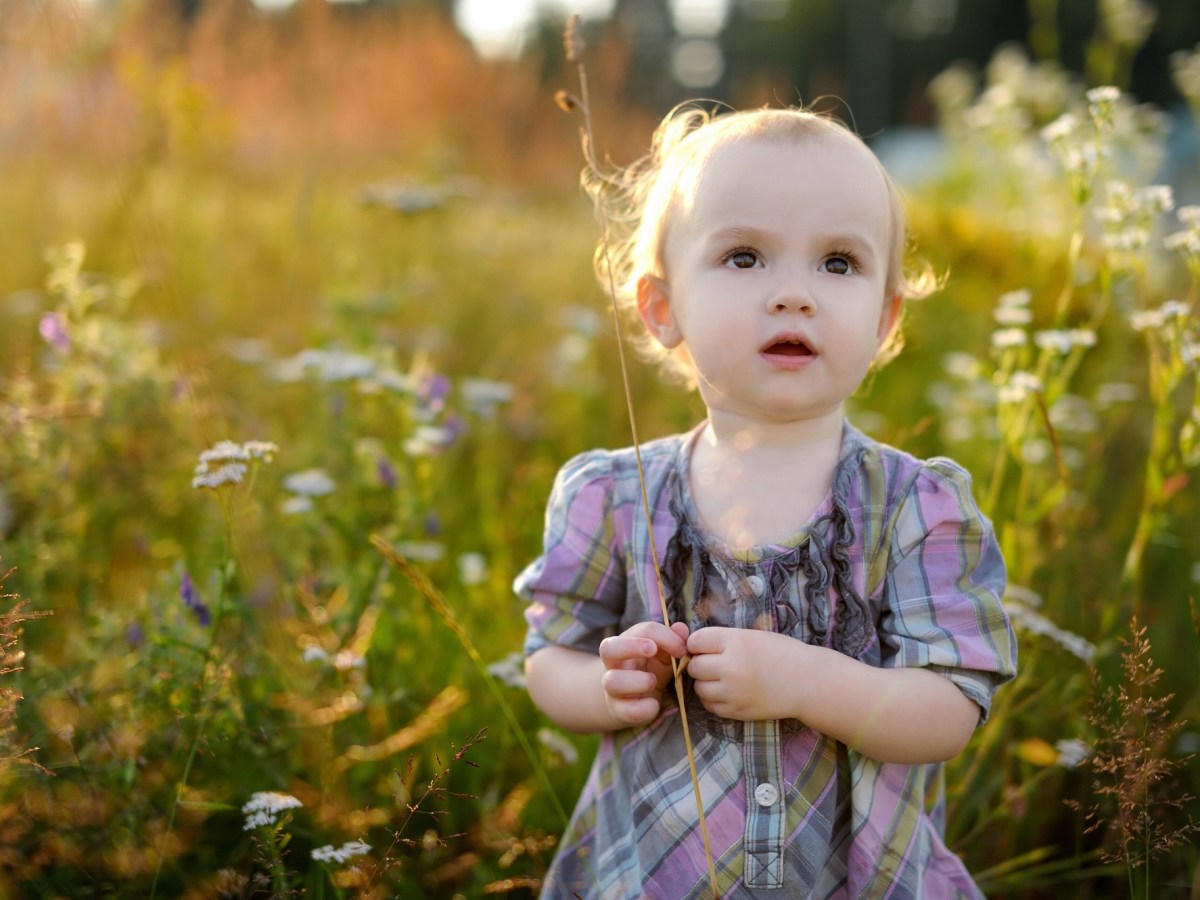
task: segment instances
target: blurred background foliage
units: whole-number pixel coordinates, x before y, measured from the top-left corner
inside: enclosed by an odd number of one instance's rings
[[[557,466],[579,450],[629,441],[610,321],[589,270],[597,229],[579,189],[578,122],[553,108],[554,90],[574,87],[562,61],[560,7],[539,7],[514,43],[464,35],[467,2],[300,2],[275,8],[234,0],[75,3],[8,0],[0,15],[0,571],[4,591],[0,784],[0,896],[472,896],[533,891],[585,775],[594,741],[549,730],[519,686],[520,611],[510,580],[538,552],[543,506]],[[950,454],[967,466],[1003,541],[1013,585],[1006,600],[1021,631],[1022,674],[951,772],[949,838],[992,897],[1197,897],[1198,683],[1197,381],[1200,169],[1200,8],[1195,3],[1094,0],[762,0],[673,4],[625,1],[584,20],[600,153],[624,163],[642,152],[661,113],[687,95],[746,105],[814,100],[855,122],[907,188],[918,250],[946,275],[945,290],[908,310],[908,348],[854,399],[852,418],[873,435],[921,455]],[[646,438],[691,426],[702,408],[638,365],[631,372],[640,430]],[[427,585],[393,570],[371,535],[420,566]],[[192,486],[228,465],[247,466],[241,483]]]

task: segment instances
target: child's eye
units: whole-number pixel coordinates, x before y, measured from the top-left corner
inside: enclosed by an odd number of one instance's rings
[[[740,249],[732,252],[726,256],[723,262],[726,266],[743,269],[754,268],[759,262],[759,258],[758,254],[751,250],[745,249]]]
[[[858,261],[854,254],[847,252],[841,252],[832,255],[824,260],[822,265],[825,271],[837,275],[846,275],[858,270]]]

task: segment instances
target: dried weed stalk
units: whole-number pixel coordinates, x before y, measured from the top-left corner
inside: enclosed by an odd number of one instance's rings
[[[595,157],[595,144],[588,87],[587,70],[583,56],[586,46],[581,34],[580,16],[572,13],[567,22],[564,33],[564,53],[568,62],[576,66],[579,88],[578,97],[561,90],[555,94],[555,102],[565,112],[579,111],[582,117],[581,140],[585,160],[584,183],[596,185],[598,193],[606,180]],[[640,487],[642,504],[647,520],[651,520],[651,509],[648,495],[621,326],[621,313],[618,306],[609,233],[610,224],[602,197],[597,193],[595,197],[597,214],[601,231],[599,255],[606,277],[617,340],[618,358]],[[719,900],[718,882],[687,716],[682,676],[689,660],[686,654],[680,661],[672,660],[673,680],[697,812],[699,828],[708,871],[713,900]],[[671,624],[666,602],[666,594],[652,527],[647,531],[659,596],[662,621],[666,626]]]
[[[1122,640],[1122,680],[1117,686],[1094,690],[1088,720],[1098,736],[1091,756],[1083,763],[1094,771],[1092,805],[1069,800],[1066,805],[1083,813],[1088,824],[1086,834],[1107,829],[1109,844],[1100,852],[1104,862],[1125,864],[1132,883],[1136,871],[1144,869],[1145,883],[1149,891],[1148,869],[1151,861],[1187,843],[1200,829],[1184,808],[1194,798],[1189,794],[1168,792],[1174,776],[1191,757],[1169,758],[1172,740],[1183,724],[1171,717],[1168,706],[1174,695],[1155,696],[1154,688],[1164,671],[1154,665],[1146,626],[1140,626],[1135,616],[1131,622],[1131,638]]]
[[[437,847],[445,847],[448,840],[464,837],[466,833],[441,834],[434,828],[427,829],[420,838],[410,838],[404,834],[415,817],[420,816],[432,819],[435,825],[447,813],[443,810],[428,808],[427,801],[434,799],[448,799],[474,800],[478,798],[473,795],[451,791],[442,784],[450,775],[454,767],[459,764],[477,768],[477,764],[466,757],[472,749],[486,739],[486,728],[482,728],[454,752],[447,763],[443,764],[440,756],[435,757],[440,768],[426,784],[424,792],[414,800],[404,803],[407,814],[392,833],[392,842],[384,851],[382,860],[374,865],[366,876],[364,890],[370,889],[375,881],[388,869],[402,865],[402,861],[392,857],[393,851],[402,846],[419,852]],[[411,775],[416,759],[410,755],[408,762],[407,774]]]
[[[23,622],[51,615],[48,611],[31,612],[26,610],[29,601],[20,599],[19,595],[14,593],[3,593],[4,583],[15,569],[11,568],[0,574],[0,603],[10,600],[17,601],[13,606],[0,612],[0,676],[8,675],[21,671],[24,653],[20,648]],[[4,684],[0,689],[0,774],[15,765],[28,765],[47,775],[52,774],[35,760],[32,755],[40,748],[35,747],[23,748],[17,736],[16,717],[18,704],[23,698],[20,692]]]

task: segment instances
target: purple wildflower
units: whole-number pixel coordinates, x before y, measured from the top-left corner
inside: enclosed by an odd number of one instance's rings
[[[65,353],[70,350],[71,344],[62,316],[56,312],[46,312],[39,322],[38,330],[42,338],[60,352]]]
[[[446,415],[442,422],[442,428],[447,432],[448,436],[447,446],[453,443],[467,431],[467,424],[457,413],[451,412]]]
[[[386,456],[380,455],[376,461],[376,473],[381,484],[388,489],[395,489],[398,483],[398,477],[394,467]]]
[[[447,376],[436,373],[424,375],[416,391],[416,398],[419,404],[430,412],[436,413],[444,407],[446,399],[450,392],[451,386],[450,380]]]
[[[438,535],[441,530],[441,523],[440,518],[436,513],[431,511],[426,514],[424,524],[424,534],[428,537],[433,537]]]
[[[126,628],[125,635],[125,639],[131,648],[135,648],[140,647],[143,642],[145,637],[143,627],[137,622],[133,622]]]
[[[181,578],[179,595],[187,608],[193,611],[199,624],[203,627],[207,627],[211,621],[211,614],[209,609],[200,597],[188,572],[185,570]]]

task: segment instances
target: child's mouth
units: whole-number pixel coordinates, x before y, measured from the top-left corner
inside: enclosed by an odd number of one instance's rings
[[[813,352],[807,345],[801,341],[777,341],[764,348],[763,352],[768,355],[777,356],[797,357],[812,356]]]

